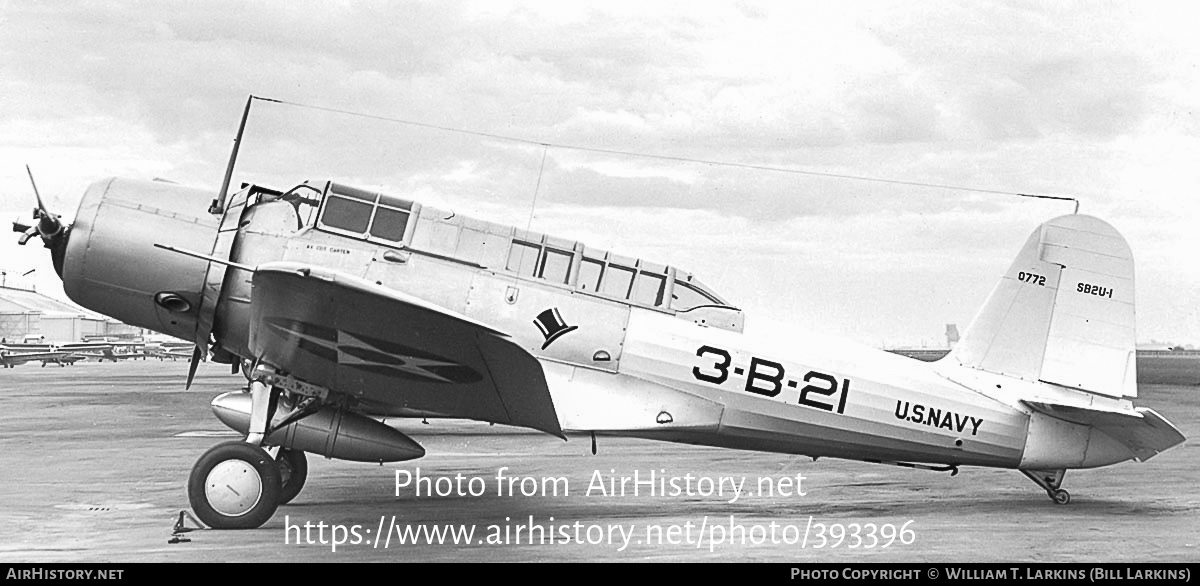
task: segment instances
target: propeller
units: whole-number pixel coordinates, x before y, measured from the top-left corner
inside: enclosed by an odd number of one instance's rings
[[[190,390],[195,375],[200,361],[203,359],[205,351],[200,344],[197,344],[190,359],[189,367],[185,390]]]
[[[34,219],[38,222],[33,227],[14,222],[14,231],[24,232],[18,242],[23,245],[34,235],[39,235],[49,249],[65,231],[64,227],[59,216],[50,213],[46,207],[41,197],[29,165],[25,165],[36,199],[37,207],[33,212]]]
[[[27,163],[26,168],[35,196],[37,206],[33,211],[35,225],[27,225],[17,221],[13,222],[13,231],[21,234],[18,240],[19,245],[24,245],[35,236],[40,236],[45,247],[51,250],[52,257],[56,271],[61,277],[62,267],[62,262],[65,251],[69,230],[63,223],[58,215],[52,214],[44,204],[30,168]]]

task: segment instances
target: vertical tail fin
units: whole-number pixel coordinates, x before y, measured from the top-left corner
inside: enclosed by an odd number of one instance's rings
[[[1136,398],[1134,279],[1133,260],[1128,244],[1112,226],[1092,216],[1068,215],[1052,219],[1036,229],[986,301],[985,305],[947,359],[969,367],[1028,380],[1037,380],[1116,398]]]

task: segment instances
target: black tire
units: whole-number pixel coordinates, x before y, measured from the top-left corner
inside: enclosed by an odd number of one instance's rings
[[[281,490],[279,500],[280,505],[288,504],[300,493],[305,484],[308,470],[307,461],[304,451],[298,450],[293,450],[281,447],[276,457],[276,462],[279,469],[281,480]]]
[[[1071,499],[1070,495],[1067,491],[1062,489],[1058,489],[1051,494],[1051,496],[1055,503],[1059,505],[1065,505],[1069,504]]]
[[[193,467],[188,483],[189,501],[198,518],[209,527],[220,529],[251,529],[260,527],[271,518],[279,504],[281,486],[279,468],[270,455],[261,448],[241,441],[232,441],[216,445],[201,456]],[[234,480],[240,480],[246,483],[241,493],[227,483],[224,489],[218,485],[222,474],[229,478],[232,473]],[[218,503],[216,508],[210,500],[212,496],[224,497],[232,494],[231,500],[239,501],[237,507],[231,507],[229,503]],[[252,495],[255,484],[259,490],[256,498]]]

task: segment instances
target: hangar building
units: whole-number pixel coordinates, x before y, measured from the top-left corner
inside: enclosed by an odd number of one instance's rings
[[[142,336],[145,331],[88,311],[72,304],[54,299],[29,289],[7,285],[0,285],[0,339],[5,343],[19,343],[26,342],[52,344],[64,344],[103,339],[124,339]]]

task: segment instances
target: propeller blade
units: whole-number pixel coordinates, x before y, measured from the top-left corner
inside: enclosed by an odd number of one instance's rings
[[[26,229],[18,239],[18,245],[24,245],[34,236],[38,235],[37,230],[31,227],[31,228]],[[14,231],[16,227],[14,224]]]
[[[37,228],[37,232],[47,244],[49,247],[54,241],[56,236],[63,232],[63,227],[59,218],[55,215],[50,213],[46,207],[41,197],[31,170],[28,164],[26,164],[27,173],[30,179],[37,203],[37,210],[34,215],[38,221]],[[24,238],[20,243],[24,244],[29,238]],[[16,223],[13,228],[16,229]]]
[[[190,361],[188,375],[185,390],[190,390],[195,375],[199,364],[203,357],[204,351],[200,345],[196,345]]]
[[[39,209],[43,214],[49,215],[49,213],[40,197],[40,194],[38,190],[31,170],[28,164],[26,164],[27,173],[30,179],[31,183]]]

